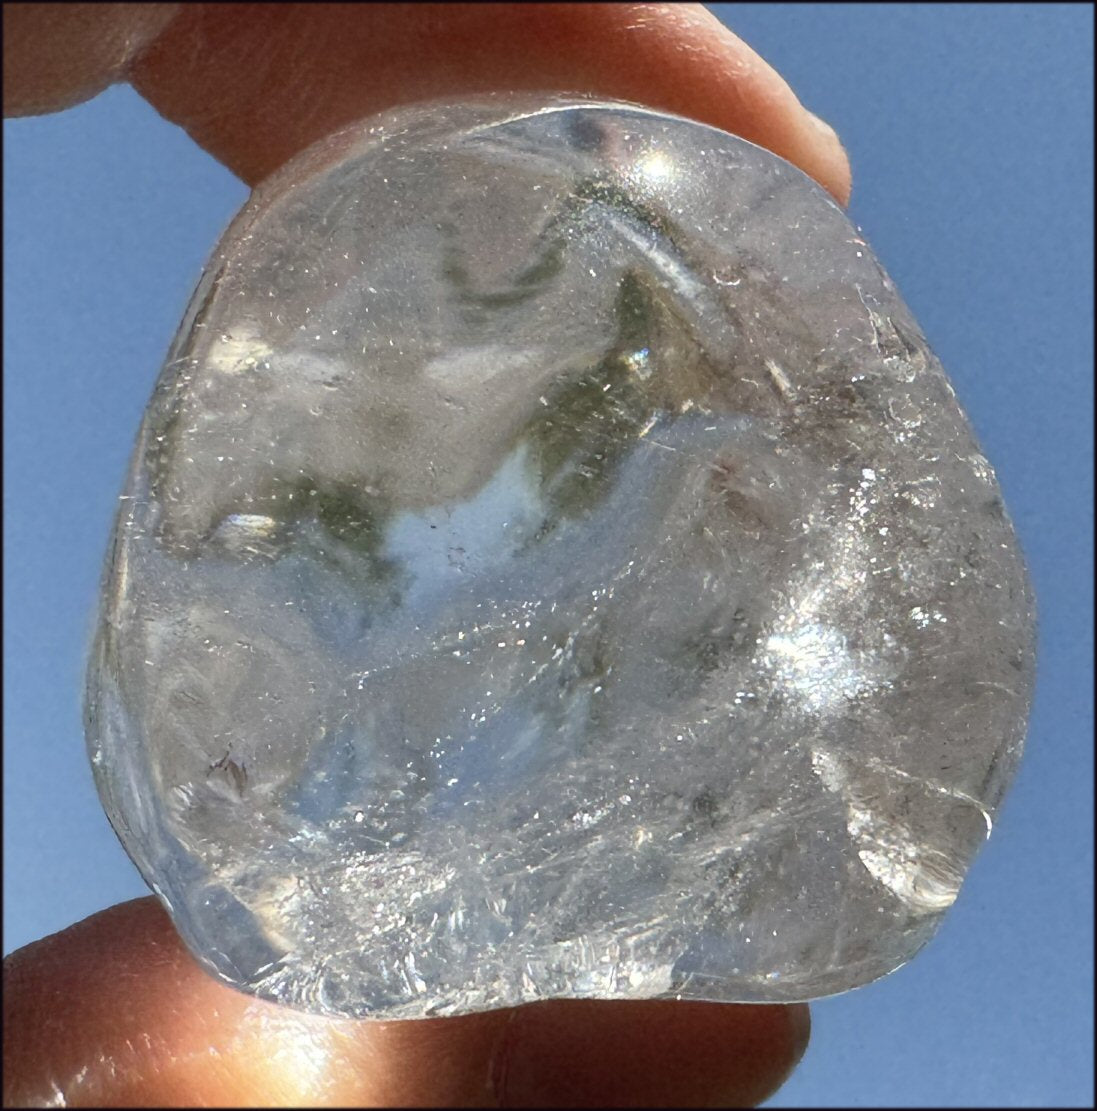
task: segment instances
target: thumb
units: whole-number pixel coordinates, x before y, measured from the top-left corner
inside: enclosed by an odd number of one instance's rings
[[[807,1006],[725,1005],[673,1001],[605,1002],[562,1000],[459,1017],[398,1022],[329,1019],[270,1004],[231,990],[204,973],[183,946],[158,901],[146,898],[111,908],[10,955],[4,962],[4,1106],[131,1106],[750,1106],[777,1090],[804,1051],[809,1029]]]

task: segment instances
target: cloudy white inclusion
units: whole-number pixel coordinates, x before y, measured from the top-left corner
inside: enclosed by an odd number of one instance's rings
[[[809,622],[797,626],[786,632],[773,633],[765,642],[766,657],[775,682],[794,695],[811,711],[820,712],[836,708],[873,684],[857,665],[849,651],[846,639],[837,628],[818,622]]]

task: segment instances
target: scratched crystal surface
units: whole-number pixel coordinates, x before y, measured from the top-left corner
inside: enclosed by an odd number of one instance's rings
[[[313,148],[257,193],[218,245],[171,351],[142,424],[114,535],[88,689],[89,745],[103,802],[125,846],[204,965],[238,988],[309,1010],[393,1018],[472,1011],[558,995],[797,1001],[855,987],[900,966],[931,937],[985,835],[1020,755],[1033,671],[1033,601],[995,477],[924,338],[867,245],[829,197],[790,164],[728,134],[644,109],[596,102],[503,97],[377,117]]]

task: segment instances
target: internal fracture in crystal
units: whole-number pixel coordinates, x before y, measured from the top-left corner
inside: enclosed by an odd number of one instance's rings
[[[314,1011],[391,1018],[460,1013],[557,996],[793,1001],[843,991],[892,971],[926,943],[953,900],[1013,773],[1021,750],[1033,673],[1033,601],[995,477],[923,336],[862,237],[821,189],[782,159],[713,128],[628,105],[501,96],[380,116],[319,143],[258,190],[217,247],[173,345],[142,424],[112,543],[88,688],[88,739],[103,803],[126,848],[205,967],[240,989]]]

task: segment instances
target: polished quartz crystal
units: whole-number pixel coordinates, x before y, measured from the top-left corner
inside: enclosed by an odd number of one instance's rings
[[[392,1019],[466,1012],[557,996],[791,1002],[847,990],[896,969],[928,940],[955,897],[1020,757],[1033,672],[1033,600],[996,479],[923,336],[864,240],[829,196],[788,162],[718,130],[635,106],[568,98],[491,97],[382,115],[317,144],[257,191],[217,247],[170,352],[141,427],[109,554],[86,711],[97,785],[117,833],[198,959],[233,987],[314,1011]]]

